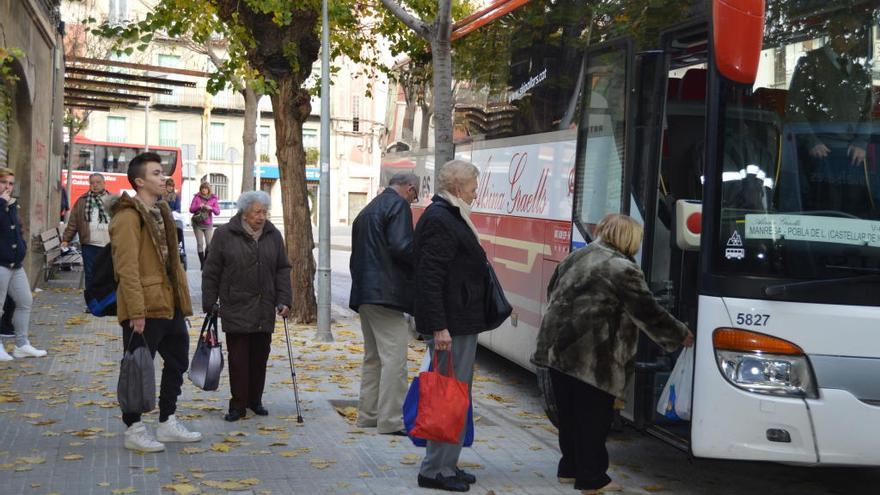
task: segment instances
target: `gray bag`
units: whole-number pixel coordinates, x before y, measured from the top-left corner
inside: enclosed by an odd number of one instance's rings
[[[224,364],[222,350],[217,329],[217,315],[216,312],[206,316],[202,327],[194,355],[191,362],[188,375],[193,384],[205,391],[214,391],[218,389],[221,374]]]
[[[154,363],[144,336],[133,332],[130,338],[128,347],[125,351],[122,359],[117,389],[117,399],[123,413],[145,413],[153,410],[156,405],[156,391]],[[132,350],[132,343],[137,334],[144,341],[144,345]]]

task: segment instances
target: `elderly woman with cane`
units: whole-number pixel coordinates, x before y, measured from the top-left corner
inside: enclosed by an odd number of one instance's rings
[[[247,407],[258,415],[269,415],[262,402],[267,365],[276,313],[284,318],[288,316],[292,295],[290,274],[291,265],[287,257],[283,237],[277,228],[267,219],[270,197],[263,191],[244,192],[238,200],[238,213],[225,225],[218,228],[202,273],[203,310],[207,313],[213,312],[219,298],[219,313],[222,329],[227,337],[231,398],[225,420],[232,422],[245,417]]]
[[[549,369],[559,420],[559,444],[562,455],[557,472],[560,483],[570,483],[585,495],[624,490],[606,474],[609,464],[605,441],[611,425],[615,398],[624,400],[626,384],[633,366],[640,330],[668,351],[674,351],[679,345],[690,346],[695,342],[693,335],[684,323],[680,322],[657,303],[649,289],[642,271],[633,258],[641,246],[643,230],[640,224],[626,215],[609,214],[596,225],[591,244],[570,254],[559,264],[548,285],[548,308],[543,318],[532,363]]]
[[[470,207],[476,196],[478,169],[471,163],[459,160],[453,160],[443,165],[438,174],[438,193],[419,220],[414,233],[416,280],[414,315],[418,332],[430,338],[428,352],[442,351],[434,365],[441,373],[446,373],[451,361],[456,379],[471,386],[478,334],[487,330],[484,307],[487,296],[486,284],[488,275],[486,255],[478,240],[478,233],[470,218]],[[476,482],[475,476],[461,469],[457,465],[465,434],[465,428],[456,444],[429,441],[417,480],[420,487],[462,492],[469,491],[469,485]]]

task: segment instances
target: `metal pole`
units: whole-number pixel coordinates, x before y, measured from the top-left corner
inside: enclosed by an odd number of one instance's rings
[[[329,37],[328,0],[322,0],[322,38],[321,111],[320,186],[319,211],[319,252],[318,279],[318,326],[316,334],[316,341],[333,341],[333,336],[330,329],[330,279],[331,275],[330,262],[330,181],[329,168],[330,146],[330,107],[329,66]]]
[[[149,108],[150,104],[148,100],[145,103],[145,112],[144,116],[145,122],[144,143],[145,147],[145,151],[149,151]]]
[[[263,160],[259,159],[260,160],[255,160],[256,162],[254,170],[254,190],[257,191],[263,190],[261,188],[261,171]],[[262,111],[261,108],[261,99],[259,99],[257,105],[258,103],[257,114],[257,130],[258,136],[260,136]]]

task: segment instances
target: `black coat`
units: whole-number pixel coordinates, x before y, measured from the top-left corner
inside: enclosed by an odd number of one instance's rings
[[[486,330],[485,313],[486,286],[488,274],[486,254],[473,232],[462,217],[458,208],[439,196],[434,196],[433,201],[419,220],[415,230],[416,278],[415,305],[415,316],[417,331],[430,336],[435,331],[447,329],[451,335],[464,335],[475,334]]]
[[[23,235],[21,222],[18,215],[18,201],[10,205],[4,199],[0,199],[0,266],[12,269],[21,267],[24,258],[27,252],[26,242]]]
[[[259,242],[255,241],[243,228],[241,213],[237,213],[226,225],[218,228],[212,240],[208,257],[202,272],[202,309],[207,313],[219,298],[222,330],[228,333],[273,333],[276,310],[278,305],[292,306],[291,267],[281,234],[271,222],[266,221]]]
[[[394,189],[388,188],[370,202],[358,215],[353,223],[352,234],[352,251],[350,259],[351,287],[349,306],[355,311],[363,304],[374,304],[412,313],[413,284],[412,280],[413,262],[413,224],[410,206]]]

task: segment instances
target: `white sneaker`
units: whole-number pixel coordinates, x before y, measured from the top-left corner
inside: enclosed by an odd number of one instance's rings
[[[142,422],[138,422],[131,425],[125,432],[124,437],[125,437],[124,444],[125,448],[131,450],[145,452],[160,452],[165,450],[164,444],[157,441],[150,433]]]
[[[15,358],[9,354],[7,352],[2,344],[0,344],[0,361],[11,361]]]
[[[47,355],[47,351],[38,349],[34,347],[30,344],[27,344],[21,347],[14,346],[13,351],[13,355],[15,358],[38,357],[43,357]]]
[[[183,424],[176,419],[175,415],[170,415],[166,421],[160,423],[157,429],[157,439],[162,442],[182,442],[187,443],[200,441],[202,437],[201,433],[189,431]]]

